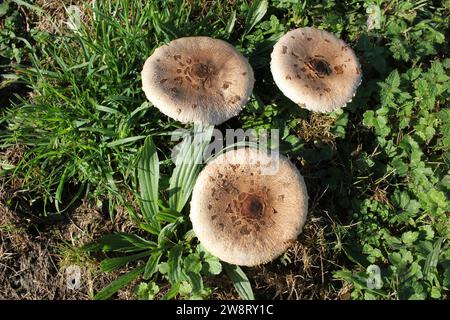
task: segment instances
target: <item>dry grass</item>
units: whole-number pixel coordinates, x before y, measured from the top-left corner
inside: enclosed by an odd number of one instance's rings
[[[309,217],[302,233],[299,238],[284,255],[282,259],[286,263],[273,263],[248,270],[248,273],[251,277],[254,283],[255,291],[264,294],[265,298],[294,300],[303,299],[342,299],[341,295],[336,293],[336,289],[329,287],[332,282],[332,271],[341,268],[336,264],[338,253],[329,242],[333,242],[335,237],[333,228],[334,222],[328,217],[320,216],[312,213]],[[337,280],[336,287],[340,287],[341,283]]]
[[[307,142],[313,141],[319,141],[323,143],[330,144],[334,145],[334,141],[335,137],[330,131],[335,121],[332,117],[323,114],[317,113],[311,113],[308,118],[301,119],[297,131],[297,135],[302,138]]]
[[[88,9],[84,6],[80,0],[64,0],[60,1],[50,0],[36,0],[34,4],[44,10],[45,14],[39,17],[39,19],[32,19],[37,20],[36,27],[38,30],[45,31],[51,33],[58,33],[65,30],[67,27],[66,22],[68,18],[66,10],[70,5],[74,5],[78,6],[81,10],[81,19],[86,22],[88,17],[87,13]]]
[[[99,270],[99,262],[79,249],[82,244],[88,243],[106,233],[122,230],[129,231],[126,226],[131,225],[124,216],[119,214],[115,224],[110,223],[108,219],[96,207],[84,202],[72,213],[71,218],[52,225],[41,225],[36,221],[22,218],[0,202],[0,299],[89,299],[99,290],[118,277],[118,271],[107,274]],[[66,284],[66,268],[74,265],[79,266],[81,270],[81,286],[76,290],[69,289]],[[117,299],[129,299],[134,298],[133,285],[129,285],[117,294]],[[128,268],[124,268],[120,272],[126,272]]]
[[[12,177],[4,176],[0,178],[0,202],[4,202],[9,201],[12,199],[20,197],[20,193],[22,188],[24,184],[23,179],[16,177]],[[19,145],[15,145],[10,147],[3,150],[0,154],[0,170],[5,169],[2,163],[10,165],[15,166],[22,160],[26,149],[24,146]]]

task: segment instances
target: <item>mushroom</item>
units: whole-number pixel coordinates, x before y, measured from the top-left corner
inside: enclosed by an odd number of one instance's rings
[[[271,55],[271,71],[275,82],[284,95],[301,107],[314,111],[323,112],[329,112],[345,106],[352,98],[361,82],[361,68],[355,53],[346,43],[325,31],[313,28],[307,27],[292,30],[285,34],[276,44]]]
[[[231,45],[224,41],[207,37],[187,37],[174,40],[158,48],[154,52],[146,61],[141,72],[143,89],[148,100],[152,102],[161,112],[183,123],[192,122],[199,122],[217,125],[238,114],[248,101],[252,91],[254,82],[253,71],[247,60]]]
[[[253,266],[269,262],[279,256],[294,242],[301,231],[306,219],[308,207],[308,199],[307,190],[303,178],[293,164],[283,156],[273,158],[266,153],[255,148],[243,148],[232,150],[220,155],[206,165],[200,174],[193,189],[190,217],[193,225],[193,229],[200,242],[208,251],[224,261],[235,265]],[[278,173],[271,175],[263,175],[264,169],[272,165],[274,161],[278,161]]]

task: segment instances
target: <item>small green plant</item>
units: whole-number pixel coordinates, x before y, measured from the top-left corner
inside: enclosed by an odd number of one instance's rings
[[[203,277],[218,275],[222,270],[222,264],[218,259],[207,252],[199,245],[195,246],[193,242],[194,235],[189,226],[188,219],[182,213],[192,191],[195,180],[200,171],[204,153],[212,135],[213,127],[208,127],[201,131],[194,130],[193,135],[185,137],[178,147],[174,170],[169,180],[169,190],[161,190],[159,186],[160,177],[159,170],[160,163],[155,146],[151,137],[147,137],[137,160],[137,177],[140,191],[138,196],[141,210],[140,216],[129,206],[132,219],[143,231],[148,232],[152,240],[147,240],[136,235],[120,233],[112,234],[102,237],[99,242],[85,246],[85,250],[90,252],[95,251],[126,253],[130,255],[104,259],[101,264],[102,270],[106,272],[116,270],[130,262],[145,259],[146,263],[137,267],[116,280],[96,295],[96,299],[105,299],[109,297],[122,287],[141,275],[146,282],[142,282],[138,288],[138,297],[151,299],[160,291],[156,281],[161,276],[171,284],[170,289],[162,295],[162,299],[170,299],[178,296],[189,299],[206,298],[212,293],[211,289],[204,286]],[[248,284],[245,290],[241,289],[243,280],[247,280],[245,276],[241,274],[237,284],[239,293],[247,293],[246,298],[252,297],[251,288]],[[232,276],[241,269],[229,269]],[[160,196],[160,192],[168,196],[167,202]]]
[[[368,263],[375,263],[381,266],[384,285],[382,290],[376,290],[366,287],[364,271],[357,273],[346,271],[335,272],[336,276],[354,284],[354,297],[374,298],[379,297],[384,298],[391,297],[403,299],[441,298],[449,292],[449,238],[450,220],[448,216],[450,205],[448,198],[448,133],[450,126],[446,109],[440,109],[448,99],[450,92],[450,60],[432,61],[429,69],[413,68],[401,75],[395,70],[380,85],[380,107],[375,110],[369,110],[364,113],[363,122],[367,127],[372,128],[376,137],[376,147],[379,151],[369,162],[361,158],[361,164],[372,173],[378,184],[386,184],[392,191],[390,198],[386,197],[384,203],[376,199],[355,203],[355,207],[360,210],[353,215],[355,219],[362,222],[355,229],[360,242],[359,250],[364,256],[363,260],[356,258],[348,251],[349,255],[362,266],[366,267]]]

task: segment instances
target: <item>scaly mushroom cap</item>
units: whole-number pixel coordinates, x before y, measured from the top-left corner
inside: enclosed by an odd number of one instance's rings
[[[341,40],[323,30],[308,27],[292,30],[285,34],[276,44],[271,55],[271,70],[275,82],[284,95],[302,107],[313,111],[324,112],[329,112],[345,106],[352,98],[361,82],[361,70],[359,62],[352,49]]]
[[[301,231],[306,219],[308,207],[308,198],[307,191],[303,178],[293,164],[282,156],[275,159],[271,157],[264,152],[254,148],[243,148],[222,154],[209,163],[200,174],[194,187],[191,203],[191,211],[190,216],[194,231],[202,245],[210,252],[225,262],[239,265],[252,266],[265,263],[274,259],[284,252],[296,239]],[[273,161],[279,161],[278,173],[271,175],[263,175],[264,169],[273,166]]]
[[[253,88],[254,80],[253,71],[247,60],[232,46],[224,41],[207,37],[185,37],[173,41],[156,49],[152,55],[146,60],[141,74],[143,87],[146,96],[161,112],[181,122],[201,122],[211,124],[219,124],[238,114],[249,99]]]

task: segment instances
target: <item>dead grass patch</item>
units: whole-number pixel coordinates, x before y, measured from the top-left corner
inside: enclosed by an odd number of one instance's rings
[[[309,117],[304,119],[301,119],[297,130],[297,135],[302,138],[307,142],[313,141],[319,141],[323,143],[328,144],[334,145],[335,136],[331,133],[331,129],[335,121],[332,117],[323,114],[317,113],[311,113]]]
[[[95,293],[102,289],[122,273],[131,270],[123,267],[119,272],[103,273],[99,267],[99,260],[95,259],[79,249],[81,245],[90,242],[104,234],[120,230],[133,232],[127,227],[130,223],[123,221],[127,218],[119,213],[116,223],[112,224],[95,206],[83,201],[80,206],[74,210],[71,218],[49,225],[41,225],[36,221],[24,218],[12,211],[2,203],[0,203],[0,299],[91,299]],[[81,286],[75,290],[67,288],[66,267],[75,265],[81,268]],[[116,298],[121,299],[130,299],[134,297],[133,283],[120,291]]]

